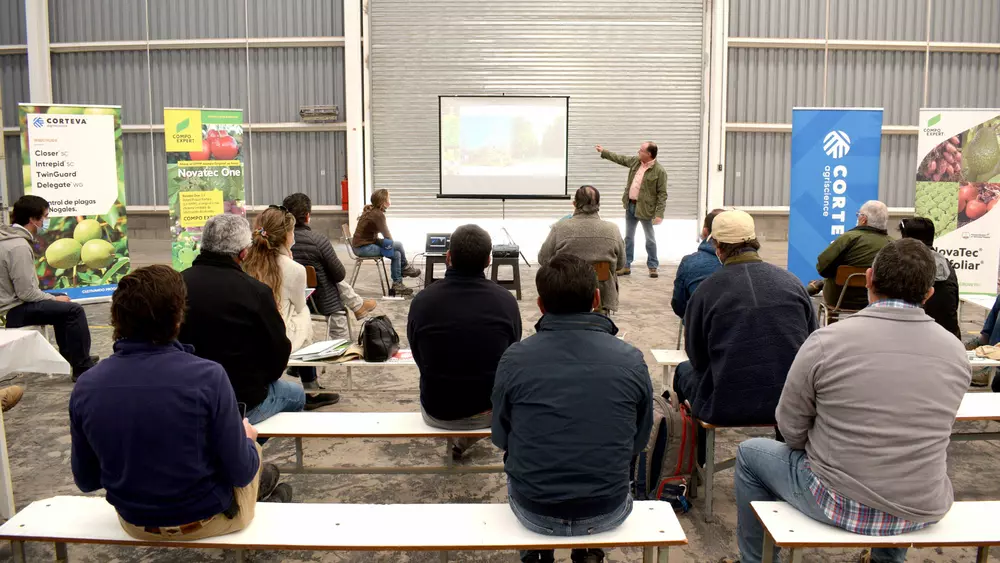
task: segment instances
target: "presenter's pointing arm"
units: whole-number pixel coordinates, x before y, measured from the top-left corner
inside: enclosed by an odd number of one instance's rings
[[[638,157],[634,156],[624,156],[605,149],[601,145],[597,145],[597,149],[599,150],[601,158],[605,159],[625,167],[630,167],[634,164]]]

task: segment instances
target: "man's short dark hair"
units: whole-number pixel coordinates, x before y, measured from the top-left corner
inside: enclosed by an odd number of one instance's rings
[[[647,141],[647,151],[654,160],[657,156],[658,152],[658,148],[656,144],[652,141]]]
[[[308,195],[301,193],[295,193],[284,198],[282,205],[290,213],[296,218],[296,224],[302,225],[306,223],[307,215],[311,214],[311,201]]]
[[[712,232],[712,226],[714,222],[715,217],[720,214],[727,210],[719,208],[713,210],[707,214],[704,220],[703,227],[710,235]]]
[[[761,245],[757,239],[752,239],[744,242],[732,243],[723,243],[716,240],[716,246],[723,261],[727,260],[731,257],[745,251],[759,251]]]
[[[561,314],[581,313],[592,311],[595,291],[597,287],[597,275],[592,265],[577,256],[569,254],[557,254],[547,265],[540,267],[536,275],[536,287],[546,313]]]
[[[920,241],[932,248],[935,235],[935,227],[933,221],[929,219],[920,217],[903,219],[900,224],[901,235],[905,238],[912,238]]]
[[[584,185],[577,189],[574,198],[574,208],[582,213],[589,214],[597,213],[600,208],[600,194],[597,189],[590,185]]]
[[[111,309],[111,323],[114,329],[114,339],[128,339],[159,344],[166,344],[176,339],[185,313],[187,293],[184,281],[180,274],[168,265],[152,265],[135,270],[120,280],[112,298]]]
[[[450,240],[450,247],[451,267],[458,272],[471,273],[482,272],[487,265],[492,251],[492,244],[490,235],[482,228],[474,224],[469,224],[458,227],[452,234]]]
[[[49,208],[48,202],[42,197],[31,195],[24,195],[17,200],[12,207],[11,216],[12,223],[23,226],[28,224],[33,219],[41,219]]]
[[[936,273],[936,266],[933,254],[926,244],[914,238],[905,238],[888,243],[877,255],[873,264],[872,286],[875,293],[882,297],[901,300],[914,304],[922,304],[927,293],[933,285]]]

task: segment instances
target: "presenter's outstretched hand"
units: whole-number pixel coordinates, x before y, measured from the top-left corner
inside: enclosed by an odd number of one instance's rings
[[[246,436],[252,440],[256,440],[258,436],[258,431],[249,422],[247,418],[243,418],[243,424]]]
[[[663,222],[663,218],[661,217],[656,217],[652,220],[652,224],[655,225],[659,225]]]
[[[596,145],[595,147],[598,153],[602,153],[604,149],[603,148],[601,145]]]

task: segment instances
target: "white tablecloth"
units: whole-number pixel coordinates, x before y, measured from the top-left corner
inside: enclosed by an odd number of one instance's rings
[[[0,376],[15,372],[61,374],[69,375],[71,371],[71,366],[47,340],[41,333],[35,330],[23,329],[2,329],[0,333]]]

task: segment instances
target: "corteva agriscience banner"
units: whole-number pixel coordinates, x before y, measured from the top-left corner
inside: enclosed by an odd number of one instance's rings
[[[79,106],[23,104],[18,106],[25,194],[37,195],[49,201],[49,229],[36,238],[36,270],[42,290],[66,294],[73,299],[108,297],[114,292],[118,281],[131,271],[127,240],[127,225],[120,106]]]
[[[792,124],[788,269],[805,283],[819,277],[816,268],[818,255],[839,236],[856,225],[857,213],[864,202],[878,198],[878,191],[882,117],[882,109],[802,108],[793,108]]]
[[[1000,109],[921,109],[916,178],[915,214],[934,220],[936,233],[935,249],[950,260],[957,273],[961,292],[994,294],[997,290],[997,275],[1000,262],[1000,211],[993,211],[1000,195]]]
[[[165,108],[164,116],[171,231],[173,236],[172,249],[172,264],[177,271],[190,267],[199,251],[202,228],[209,217],[224,213],[245,216],[244,197],[242,110]]]

